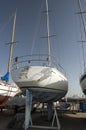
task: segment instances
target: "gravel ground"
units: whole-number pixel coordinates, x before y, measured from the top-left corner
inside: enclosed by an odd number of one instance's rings
[[[59,119],[61,126],[61,130],[86,130],[86,112],[79,112],[75,113],[62,113],[64,114],[60,113],[59,115]],[[20,128],[21,123],[23,127],[24,117],[24,113],[20,114],[22,113],[18,113],[17,115],[14,115],[13,111],[9,110],[5,110],[2,112],[0,112],[0,130],[24,130],[21,126]],[[33,113],[32,118],[33,120],[33,124],[38,125],[47,125],[51,125],[51,123],[49,124],[49,121],[47,120],[47,116],[45,112],[43,116],[42,115],[40,112],[35,112],[37,113]],[[33,130],[37,130],[36,128],[32,129],[32,128],[29,129]]]

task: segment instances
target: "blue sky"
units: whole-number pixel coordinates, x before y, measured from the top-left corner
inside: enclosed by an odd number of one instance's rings
[[[33,52],[35,51],[37,52],[39,47],[43,48],[42,49],[41,51],[47,51],[46,40],[39,38],[46,35],[46,33],[45,28],[46,30],[45,21],[45,15],[43,12],[45,9],[45,0],[0,0],[0,62],[0,74],[3,75],[6,73],[7,69],[8,58],[9,52],[9,46],[5,45],[5,43],[10,42],[11,38],[12,26],[13,22],[13,18],[12,16],[16,9],[17,9],[17,17],[16,24],[15,37],[15,41],[19,41],[15,46],[14,44],[13,53],[13,57],[28,54],[32,53],[31,52],[31,48],[33,43],[35,50],[33,48]],[[51,39],[51,53],[57,58],[58,62],[62,65],[66,72],[67,78],[68,76],[69,88],[68,94],[69,96],[74,95],[78,95],[82,94],[82,92],[79,84],[79,80],[80,76],[83,71],[83,63],[82,52],[81,43],[80,43],[76,41],[85,40],[83,30],[82,24],[80,27],[80,19],[79,15],[75,15],[79,10],[77,3],[77,0],[48,0],[49,4],[49,8],[51,11],[49,15],[50,17],[50,35],[55,34],[56,36]],[[86,10],[84,6],[85,4],[86,6],[86,1],[82,0],[83,11],[84,10]],[[84,49],[86,50],[86,45],[84,45]],[[81,40],[81,32],[83,37]],[[85,54],[86,56],[86,51]]]

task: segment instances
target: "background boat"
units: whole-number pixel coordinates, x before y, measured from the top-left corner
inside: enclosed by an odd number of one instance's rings
[[[20,93],[20,90],[18,86],[16,84],[12,83],[9,82],[10,68],[12,53],[12,49],[14,41],[14,34],[15,28],[16,16],[16,12],[14,15],[14,20],[12,32],[12,39],[10,43],[9,42],[10,46],[10,51],[9,55],[8,66],[7,73],[3,76],[1,77],[0,82],[0,106],[2,106],[6,105],[6,104],[9,100],[10,99],[14,97],[19,91]]]

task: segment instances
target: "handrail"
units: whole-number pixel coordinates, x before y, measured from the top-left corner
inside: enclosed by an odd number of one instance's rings
[[[12,69],[16,69],[18,67],[31,66],[32,65],[33,66],[37,65],[44,66],[49,66],[48,63],[48,54],[34,54],[30,55],[26,55],[18,57],[13,58],[12,61]],[[51,56],[51,62],[52,60],[51,65],[51,66],[56,68],[62,72],[66,75],[66,74],[63,67],[59,64],[57,62],[56,58],[53,56]]]

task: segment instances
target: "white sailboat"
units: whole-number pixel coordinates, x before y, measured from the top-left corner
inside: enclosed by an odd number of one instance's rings
[[[82,41],[82,45],[83,57],[84,67],[84,71],[80,77],[80,85],[82,90],[85,95],[86,95],[86,72],[85,61],[84,52],[84,48],[83,43],[86,42],[86,41]],[[81,14],[81,17],[84,30],[85,36],[86,38],[86,31],[85,22],[84,18],[83,13],[86,13],[86,11],[83,11],[82,9],[80,0],[78,0],[78,3],[80,10],[79,14]]]
[[[68,81],[65,75],[58,70],[55,65],[55,61],[51,54],[50,49],[51,51],[50,42],[50,38],[49,23],[48,6],[48,1],[46,0],[46,6],[47,24],[47,30],[48,48],[48,54],[37,54],[29,55],[18,57],[16,57],[13,61],[13,67],[11,71],[11,75],[13,80],[19,87],[23,92],[27,92],[25,90],[27,89],[32,92],[33,101],[34,100],[35,100],[39,102],[53,102],[58,100],[65,96],[68,90]]]
[[[9,62],[8,60],[8,70],[6,74],[4,75],[6,76],[2,76],[0,80],[0,106],[4,106],[8,101],[10,97],[11,98],[15,96],[20,90],[18,86],[12,83],[13,84],[9,83],[9,77],[10,69],[11,59],[12,53],[12,49],[14,38],[15,23],[16,21],[16,12],[14,15],[14,20],[12,34],[12,39],[10,45]]]

